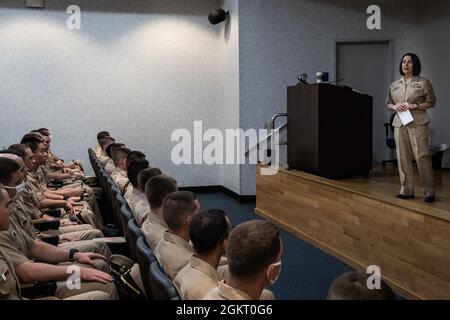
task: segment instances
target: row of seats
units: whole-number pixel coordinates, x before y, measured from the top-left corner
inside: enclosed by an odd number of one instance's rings
[[[129,205],[112,179],[105,170],[97,158],[92,149],[88,151],[90,162],[102,188],[104,193],[104,198],[107,200],[108,206],[111,210],[112,216],[108,218],[114,221],[119,225],[128,246],[129,255],[132,260],[138,263],[143,284],[147,298],[155,300],[179,300],[180,297],[170,278],[164,272],[147,243],[139,227],[136,223],[131,212]]]

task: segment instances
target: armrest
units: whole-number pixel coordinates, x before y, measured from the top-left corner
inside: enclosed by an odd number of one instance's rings
[[[23,287],[21,289],[21,295],[26,298],[30,299],[41,298],[41,297],[54,296],[57,288],[56,282],[52,281],[51,282],[47,282],[39,283],[29,286]]]
[[[63,187],[64,183],[63,181],[59,180],[54,180],[50,182],[46,185],[49,187],[52,188],[59,188]]]
[[[45,236],[41,238],[42,241],[46,243],[54,246],[58,246],[59,242],[59,236]]]
[[[53,220],[51,221],[33,221],[33,224],[36,229],[41,232],[47,231],[50,230],[58,230],[60,226],[60,221],[58,220]]]
[[[62,213],[61,209],[57,209],[53,210],[49,210],[42,212],[45,214],[54,218],[61,218]]]

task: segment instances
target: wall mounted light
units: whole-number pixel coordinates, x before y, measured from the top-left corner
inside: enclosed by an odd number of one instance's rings
[[[213,25],[216,25],[226,20],[229,15],[229,12],[227,12],[223,9],[217,9],[210,13],[208,17],[209,22]]]

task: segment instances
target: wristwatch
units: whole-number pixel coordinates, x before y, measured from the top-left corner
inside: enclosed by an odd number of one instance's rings
[[[77,252],[80,252],[76,249],[70,249],[69,254],[69,261],[73,262],[75,261],[74,256]]]

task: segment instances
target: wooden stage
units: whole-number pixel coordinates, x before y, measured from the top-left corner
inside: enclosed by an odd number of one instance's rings
[[[281,169],[276,176],[261,176],[258,165],[256,182],[257,194],[257,213],[274,222],[303,239],[357,269],[366,270],[367,266],[376,265],[380,266],[383,278],[402,296],[412,299],[450,299],[450,172],[436,172],[437,202],[433,204],[425,204],[420,184],[416,176],[416,200],[401,200],[394,197],[400,189],[397,169],[392,167],[384,170],[376,168],[368,179],[356,179],[330,180],[302,172]]]

